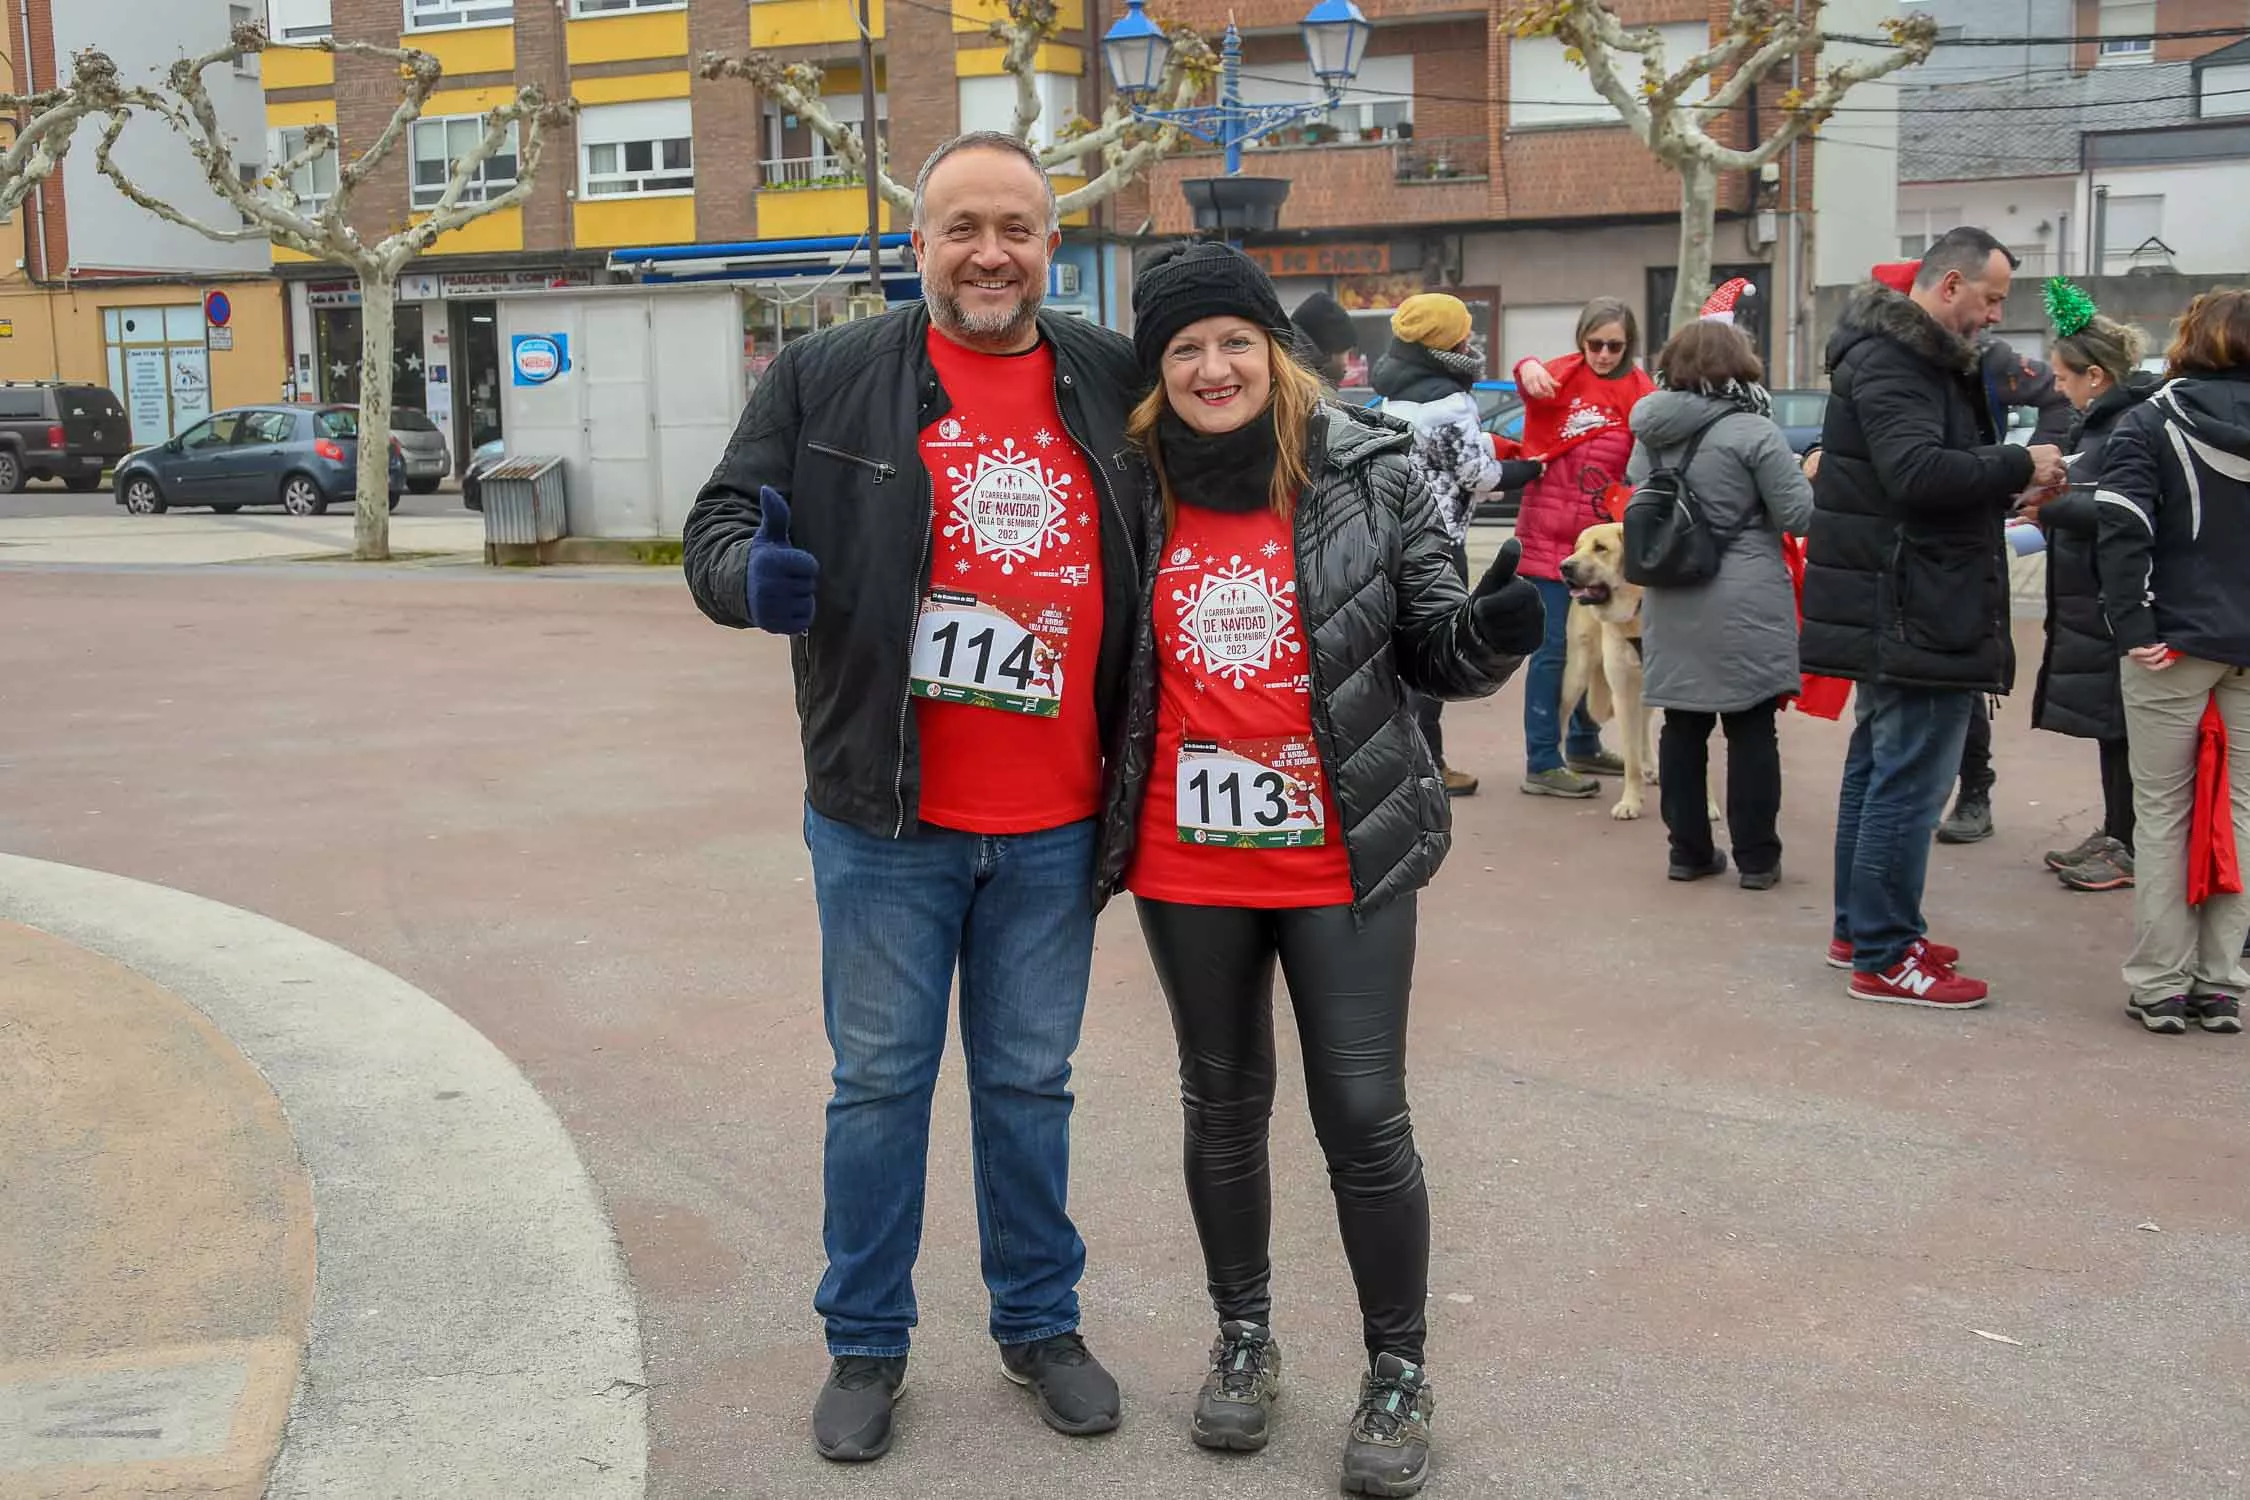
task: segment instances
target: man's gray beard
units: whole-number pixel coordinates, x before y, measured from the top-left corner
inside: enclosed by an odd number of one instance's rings
[[[925,284],[925,302],[933,320],[943,332],[978,342],[1002,342],[1018,337],[1032,326],[1043,301],[1043,292],[1021,296],[1012,312],[970,316],[952,294]]]

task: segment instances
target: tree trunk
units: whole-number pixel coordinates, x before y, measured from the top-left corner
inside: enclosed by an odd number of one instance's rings
[[[1679,163],[1682,197],[1677,276],[1669,327],[1674,333],[1696,320],[1711,288],[1718,176],[1715,166],[1691,156]]]
[[[395,277],[363,267],[359,274],[363,336],[358,426],[359,433],[354,534],[354,558],[365,561],[388,560],[389,466],[391,435]]]

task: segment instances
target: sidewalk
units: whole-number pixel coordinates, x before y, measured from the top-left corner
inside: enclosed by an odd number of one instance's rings
[[[113,515],[0,519],[0,564],[193,565],[316,557],[349,557],[353,543],[353,517],[346,509],[315,518],[268,513],[222,516],[201,510],[153,516]],[[484,544],[483,518],[473,512],[428,515],[396,514],[390,518],[391,546],[395,554],[467,554],[481,557]],[[414,497],[410,505],[428,504],[440,497]]]
[[[10,1363],[0,1367],[0,1493],[17,1500],[186,1494],[364,1500],[456,1494],[481,1500],[630,1500],[644,1493],[647,1442],[638,1322],[607,1217],[561,1125],[518,1071],[469,1026],[425,994],[354,956],[254,914],[120,877],[0,854],[0,1147],[10,1211],[0,1218],[0,1295]]]

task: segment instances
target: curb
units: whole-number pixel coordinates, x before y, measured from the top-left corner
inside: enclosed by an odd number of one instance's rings
[[[316,1228],[316,1281],[308,1351],[267,1496],[348,1500],[455,1494],[486,1500],[636,1500],[645,1493],[647,1429],[637,1311],[607,1214],[561,1122],[513,1064],[457,1014],[392,974],[311,935],[218,902],[114,875],[0,853],[0,914],[132,967],[202,1011],[273,1085],[311,1180]]]

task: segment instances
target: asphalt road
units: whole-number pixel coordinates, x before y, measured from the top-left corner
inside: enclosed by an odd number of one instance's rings
[[[1289,1357],[1278,1439],[1264,1456],[1230,1461],[1193,1450],[1182,1432],[1211,1328],[1181,1188],[1172,1038],[1128,902],[1104,916],[1078,1073],[1073,1204],[1090,1247],[1086,1330],[1126,1388],[1126,1427],[1076,1444],[1040,1429],[986,1342],[961,1078],[951,1061],[937,1098],[913,1382],[897,1451],[870,1471],[839,1472],[811,1455],[806,1410],[824,1366],[809,1297],[820,1266],[819,1129],[828,1076],[786,645],[703,622],[674,575],[354,571],[333,564],[195,572],[13,571],[0,583],[0,848],[170,884],[264,913],[361,953],[447,1003],[506,1051],[556,1107],[604,1194],[637,1291],[647,1352],[653,1496],[1023,1500],[1037,1496],[1274,1500],[1327,1494],[1358,1357],[1358,1326],[1286,1026],[1275,1133],[1277,1320]],[[1449,747],[1487,791],[1458,805],[1453,856],[1422,902],[1411,1087],[1435,1214],[1431,1348],[1440,1448],[1431,1500],[2109,1497],[2192,1500],[2245,1493],[2250,1473],[2250,1153],[2242,1125],[2249,1038],[2152,1038],[2125,1017],[2117,975],[2130,902],[2064,892],[2037,860],[2090,828],[2100,801],[2091,746],[2027,730],[2022,696],[2001,716],[1996,838],[1934,855],[1927,904],[1936,931],[1997,987],[1992,1008],[1958,1017],[1851,1002],[1826,966],[1828,844],[1844,727],[1785,715],[1787,879],[1772,893],[1666,882],[1662,827],[1513,792],[1521,687],[1447,711]]]

